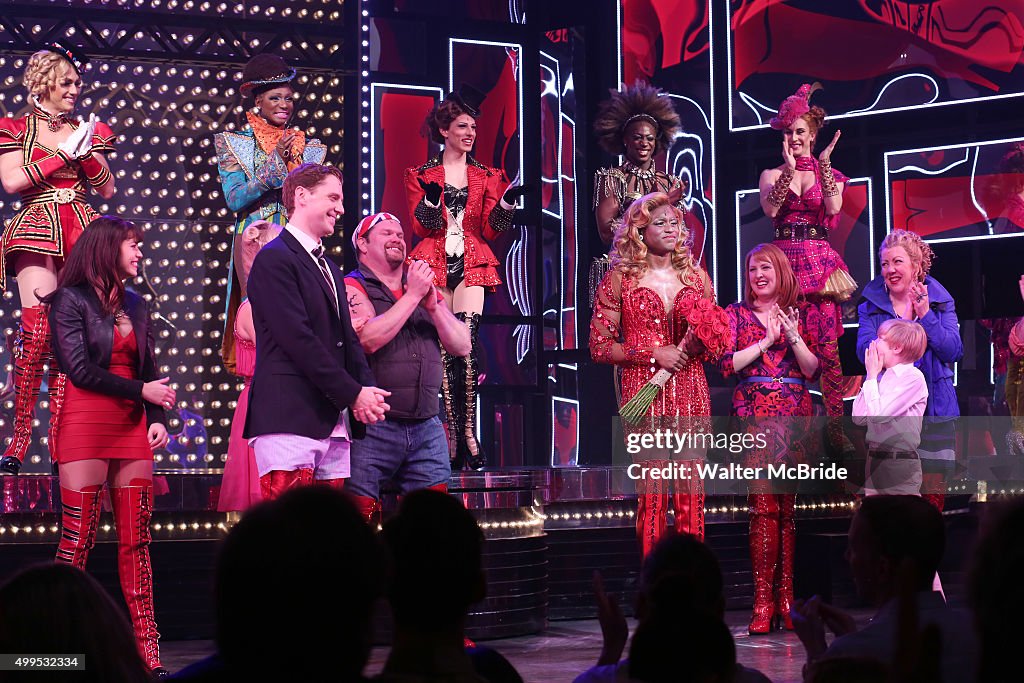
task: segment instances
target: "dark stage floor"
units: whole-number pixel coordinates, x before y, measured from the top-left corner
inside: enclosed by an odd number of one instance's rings
[[[570,683],[577,675],[596,661],[601,645],[600,627],[596,620],[553,621],[542,634],[486,641],[482,643],[497,650],[512,662],[527,683]],[[781,633],[750,638],[746,630],[750,612],[737,610],[726,613],[726,621],[736,641],[738,659],[743,664],[760,670],[775,683],[800,683],[803,661],[803,648],[794,633]],[[173,672],[211,653],[213,649],[212,641],[169,641],[161,643],[163,664]],[[387,655],[387,648],[375,648],[366,674],[375,674],[380,670]],[[863,609],[853,612],[862,624],[871,615]]]

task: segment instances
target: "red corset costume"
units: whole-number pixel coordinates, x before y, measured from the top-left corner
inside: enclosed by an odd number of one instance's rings
[[[0,257],[0,288],[3,284],[12,251],[26,251],[54,256],[59,267],[86,225],[99,215],[86,201],[87,189],[90,185],[98,186],[106,182],[109,172],[93,159],[80,163],[61,151],[51,149],[37,142],[39,126],[45,125],[48,115],[35,108],[29,115],[18,119],[0,118],[0,155],[21,150],[24,160],[23,170],[33,186],[21,194],[22,207],[9,223],[3,233],[3,248]],[[114,151],[113,143],[115,135],[107,125],[98,122],[93,138],[92,152],[106,154]],[[79,124],[71,119],[70,124],[75,129]]]
[[[5,286],[5,279],[19,252],[28,252],[51,256],[58,271],[86,225],[99,215],[86,201],[88,186],[101,187],[110,180],[110,171],[92,154],[80,160],[74,159],[62,151],[48,148],[37,141],[39,131],[51,117],[35,105],[29,114],[21,118],[0,118],[0,155],[21,152],[23,156],[21,171],[32,185],[21,193],[21,208],[4,228],[0,253],[0,290]],[[17,472],[31,442],[33,419],[44,367],[50,360],[50,333],[47,318],[40,306],[22,307],[20,336],[11,344],[15,384],[15,410],[12,440],[3,456],[4,471]],[[53,372],[50,381],[51,422],[49,439],[51,456],[56,460],[57,420],[63,394],[64,376]],[[112,153],[115,135],[106,124],[97,123],[92,140],[92,151],[101,154]],[[81,124],[69,117],[66,122],[75,129]]]
[[[606,275],[599,286],[590,331],[591,357],[598,362],[615,364],[621,367],[621,409],[656,373],[658,368],[652,361],[653,348],[680,343],[688,327],[680,304],[686,299],[715,298],[707,273],[698,269],[694,284],[684,284],[668,310],[660,296],[655,291],[639,285],[636,279],[617,267]],[[657,396],[649,411],[650,418],[678,418],[682,429],[707,428],[711,411],[708,385],[701,358],[694,358],[671,377]],[[643,554],[647,555],[664,533],[669,500],[668,483],[662,479],[638,480],[638,507],[637,528]],[[699,477],[674,481],[675,530],[704,538],[704,489]],[[645,464],[655,467],[666,464],[658,460],[646,460]],[[672,419],[665,425],[680,429]],[[693,418],[699,418],[696,425],[691,424]]]
[[[798,280],[802,293],[810,304],[816,307],[822,321],[820,343],[821,376],[820,382],[827,415],[840,418],[843,414],[843,390],[842,371],[838,351],[838,338],[843,332],[840,303],[849,298],[857,286],[848,272],[848,267],[827,240],[827,231],[838,226],[839,215],[826,215],[818,160],[808,156],[797,158],[797,170],[815,172],[815,184],[800,197],[790,189],[773,221],[776,239],[772,242],[785,253]],[[838,171],[832,170],[836,183],[847,183],[849,178]],[[833,435],[834,443],[839,439],[838,435]]]

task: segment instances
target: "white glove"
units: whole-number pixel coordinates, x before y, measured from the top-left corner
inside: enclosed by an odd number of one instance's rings
[[[92,147],[92,139],[95,129],[97,121],[95,113],[92,113],[86,122],[80,122],[79,126],[64,142],[59,145],[58,149],[64,152],[74,158],[79,158],[87,155]]]

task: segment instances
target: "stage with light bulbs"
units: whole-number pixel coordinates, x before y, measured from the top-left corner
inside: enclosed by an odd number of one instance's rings
[[[179,402],[169,414],[170,445],[156,454],[153,562],[160,629],[165,638],[206,638],[212,633],[210,590],[217,547],[237,516],[216,511],[221,471],[241,380],[223,369],[220,353],[233,221],[220,188],[212,134],[243,125],[245,109],[237,89],[242,65],[257,52],[276,51],[299,71],[294,125],[327,144],[327,161],[343,168],[346,214],[328,248],[337,263],[354,267],[346,238],[363,214],[386,209],[409,224],[402,172],[438,152],[418,131],[425,114],[442,96],[466,82],[485,93],[474,156],[535,188],[516,215],[516,226],[492,243],[503,284],[485,300],[478,432],[488,454],[487,471],[455,473],[450,488],[476,515],[487,537],[488,599],[471,615],[470,637],[502,637],[540,631],[548,620],[593,617],[592,572],[600,568],[609,591],[630,607],[640,561],[635,529],[636,496],[612,456],[615,399],[611,368],[590,361],[588,271],[592,259],[604,253],[592,216],[592,179],[597,168],[619,163],[600,150],[590,132],[594,113],[609,89],[641,78],[663,88],[682,118],[683,131],[657,163],[684,181],[695,256],[708,271],[723,305],[741,295],[742,253],[771,235],[755,190],[760,169],[778,164],[778,139],[766,122],[778,100],[805,80],[825,83],[820,100],[845,131],[834,161],[851,178],[834,244],[861,285],[877,276],[876,244],[894,226],[926,234],[939,257],[932,272],[955,296],[967,353],[956,369],[963,414],[996,413],[993,346],[979,321],[1024,313],[1015,293],[1024,236],[978,188],[998,177],[998,159],[1020,136],[1004,123],[1016,119],[1024,85],[1020,44],[1006,57],[991,47],[970,52],[989,69],[982,76],[965,66],[956,41],[919,27],[887,24],[860,3],[613,0],[286,0],[215,3],[186,0],[12,0],[0,16],[0,116],[22,116],[28,108],[20,77],[26,59],[40,43],[59,37],[81,47],[92,59],[75,115],[94,113],[119,136],[110,163],[118,190],[111,201],[89,197],[98,211],[127,217],[143,227],[145,262],[131,288],[148,298],[155,313],[160,374],[172,377]],[[32,448],[21,475],[0,477],[0,581],[27,562],[51,560],[57,543],[60,505],[47,449],[48,393],[43,383]],[[798,497],[798,594],[820,593],[841,606],[855,599],[842,556],[852,497],[808,494]],[[752,598],[745,495],[709,496],[707,534],[724,567],[730,608],[749,607]],[[853,69],[847,60],[796,60],[770,48],[788,25],[845,36],[868,30],[891,58]],[[8,381],[0,389],[0,437],[9,440],[13,401],[7,336],[19,325],[17,288],[10,280],[0,307],[0,354]],[[116,594],[114,537],[106,514],[89,570]],[[843,366],[851,378],[864,372],[853,350],[857,324],[855,300],[844,309]],[[950,527],[968,535],[974,518],[966,484],[948,498]],[[709,368],[714,415],[730,413],[732,387]],[[7,221],[18,207],[17,197],[0,193],[0,218]],[[961,558],[952,558],[949,583],[956,590]]]

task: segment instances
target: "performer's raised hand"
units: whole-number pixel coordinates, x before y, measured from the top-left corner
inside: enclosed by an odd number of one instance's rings
[[[59,150],[74,158],[77,158],[84,155],[82,148],[85,141],[87,150],[91,145],[91,133],[95,126],[95,115],[93,114],[88,122],[80,122],[77,128],[71,133],[67,139],[58,145]]]
[[[518,185],[510,185],[505,191],[501,200],[510,205],[515,205],[519,198],[532,192],[532,185],[528,184],[522,184]]]
[[[789,307],[788,311],[784,311],[776,303],[773,308],[773,313],[779,321],[781,330],[787,342],[791,345],[798,343],[800,338],[799,329],[799,311],[793,307]]]
[[[866,375],[867,379],[876,379],[883,369],[883,364],[880,351],[877,346],[878,340],[876,339],[870,343],[865,353],[865,361]]]
[[[791,171],[796,171],[796,159],[791,149],[789,140],[787,140],[785,136],[783,136],[782,143],[782,153],[785,166]]]
[[[421,299],[433,288],[434,279],[433,272],[428,264],[422,260],[415,260],[409,265],[406,276],[406,292],[411,296]]]
[[[427,203],[436,206],[440,204],[443,189],[441,185],[435,182],[425,182],[423,178],[417,178],[418,183],[425,193],[425,199]]]
[[[841,130],[837,130],[830,143],[822,151],[819,156],[819,161],[824,164],[831,163],[831,155],[841,135]]]
[[[293,144],[297,135],[296,129],[287,129],[281,137],[276,145],[275,149],[279,156],[286,161],[292,160],[293,156],[292,149]]]
[[[676,179],[674,183],[667,193],[671,204],[676,204],[682,200],[685,190],[685,186],[682,180]]]
[[[916,281],[911,284],[909,291],[912,306],[915,316],[919,319],[924,317],[930,309],[930,302],[926,285],[921,282]]]
[[[782,327],[780,318],[780,314],[776,312],[777,305],[769,313],[766,328],[766,333],[764,339],[764,347],[767,348],[775,344],[781,338],[782,332]]]

